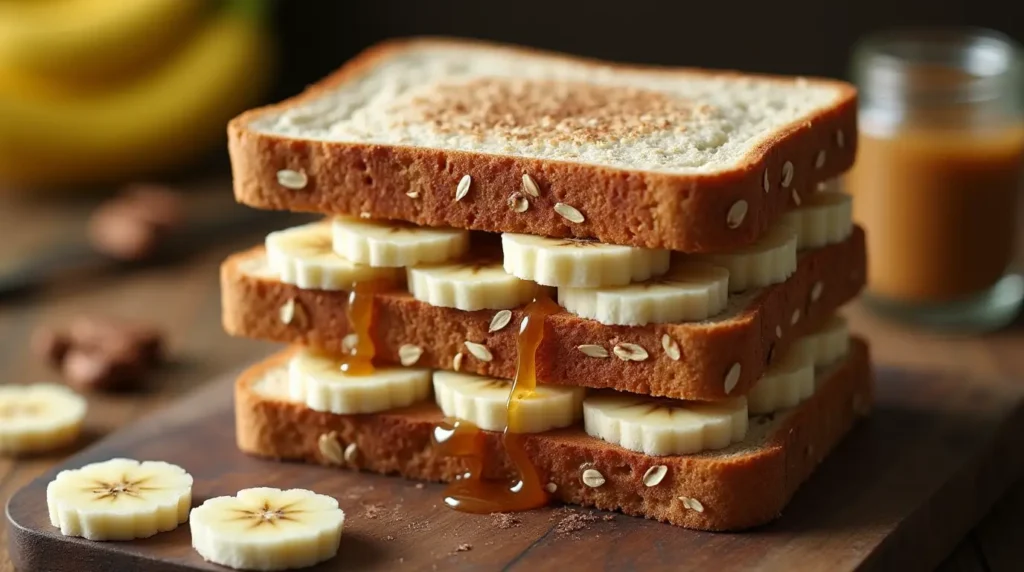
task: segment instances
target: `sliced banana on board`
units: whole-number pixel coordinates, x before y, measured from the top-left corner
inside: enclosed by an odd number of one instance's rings
[[[815,387],[815,375],[813,362],[800,352],[789,351],[769,367],[762,377],[747,393],[748,408],[751,414],[765,414],[796,405],[813,394]]]
[[[677,255],[680,260],[702,261],[726,268],[729,272],[729,292],[739,292],[780,283],[788,279],[797,269],[797,235],[795,230],[783,223],[773,227],[755,243],[726,254]]]
[[[68,388],[61,385],[44,383],[44,384],[0,386],[0,454],[24,454],[55,450],[74,442],[79,436],[87,408],[86,400]]]
[[[641,281],[663,274],[669,269],[670,251],[600,243],[591,240],[549,238],[531,235],[506,233],[501,236],[505,271],[525,280],[531,280],[545,286],[587,288],[619,286]]]
[[[61,471],[47,486],[47,502],[51,524],[59,529],[63,535],[83,537],[90,540],[127,540],[150,537],[157,533],[173,530],[187,519],[191,505],[193,478],[179,466],[159,461],[145,461],[118,458],[87,465],[77,469]]]
[[[729,271],[722,267],[700,262],[684,262],[675,265],[666,275],[644,282],[617,287],[599,288],[558,288],[558,302],[570,313],[608,325],[644,325],[650,323],[669,323],[703,320],[724,310],[727,304],[730,279]]]
[[[306,567],[331,559],[338,553],[345,517],[335,498],[302,489],[251,488],[238,491],[235,496],[224,496],[212,498],[192,510],[189,516],[193,548],[207,561],[240,570],[282,570]]]
[[[437,263],[458,258],[469,249],[469,231],[457,229],[420,226],[405,222],[368,220],[352,217],[337,217],[332,223],[334,251],[340,256],[355,263],[376,267],[405,267],[421,264]]]
[[[798,238],[797,249],[817,248],[841,242],[850,236],[853,227],[852,214],[852,199],[850,195],[839,192],[816,192],[806,196],[801,206],[786,213],[783,217],[783,223],[796,230]]]
[[[332,231],[329,223],[322,221],[270,233],[265,242],[268,264],[271,270],[278,275],[281,281],[303,288],[327,290],[350,290],[355,283],[380,280],[398,282],[404,273],[399,268],[376,268],[352,262],[336,254],[332,245]]]
[[[633,451],[656,456],[694,454],[702,451],[721,449],[744,439],[748,424],[747,402],[744,397],[732,398],[717,402],[686,402],[635,395],[608,392],[588,396],[583,403],[585,431],[590,435]]]
[[[352,376],[342,372],[340,362],[332,357],[307,349],[300,349],[289,360],[289,395],[292,400],[303,402],[312,410],[343,414],[374,413],[407,406],[430,398],[431,372],[427,369],[403,367],[378,367],[369,375]]]
[[[524,280],[506,272],[500,261],[490,260],[455,262],[412,267],[407,270],[408,287],[414,298],[434,306],[454,308],[467,311],[511,309],[529,303],[535,294],[537,286],[534,282]]]
[[[848,353],[849,345],[849,332],[847,322],[843,316],[836,314],[817,330],[795,340],[789,352],[801,355],[805,359],[813,363],[814,367],[822,367],[833,364],[841,359]]]
[[[507,404],[513,383],[507,380],[446,371],[435,371],[433,375],[435,398],[444,415],[471,422],[481,429],[491,431],[503,431],[508,423]],[[580,418],[582,412],[581,405],[585,392],[584,388],[563,386],[538,385],[533,395],[519,401],[516,414],[520,416],[513,426],[517,433],[538,433],[571,425]]]

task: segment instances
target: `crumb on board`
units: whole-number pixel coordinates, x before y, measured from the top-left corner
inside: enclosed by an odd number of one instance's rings
[[[507,513],[491,513],[492,525],[500,529],[508,529],[518,527],[521,523],[520,517]]]
[[[602,520],[608,522],[612,521],[615,519],[615,515],[609,514],[602,516]]]
[[[597,516],[592,513],[585,514],[571,509],[564,509],[562,518],[558,523],[555,528],[556,533],[562,534],[566,534],[579,531],[585,529],[589,523],[597,521]]]
[[[416,483],[415,486],[416,489],[424,489],[425,487],[424,483]]]
[[[391,541],[395,540],[395,537],[391,535],[387,535],[385,538],[386,541]]]
[[[385,509],[384,505],[380,503],[373,504],[364,506],[363,517],[370,519],[375,519],[381,516]]]
[[[462,543],[457,546],[456,551],[457,552],[466,552],[472,550],[472,545],[467,543]]]

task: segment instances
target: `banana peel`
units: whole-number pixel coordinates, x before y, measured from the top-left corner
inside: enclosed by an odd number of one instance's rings
[[[256,103],[268,85],[272,74],[274,51],[263,27],[259,3],[251,1],[226,4],[206,19],[185,43],[168,55],[160,66],[131,81],[119,83],[109,90],[84,92],[52,89],[36,90],[0,89],[0,181],[7,186],[29,188],[90,185],[119,181],[184,164],[209,150],[211,145],[223,140],[226,122],[241,110]]]

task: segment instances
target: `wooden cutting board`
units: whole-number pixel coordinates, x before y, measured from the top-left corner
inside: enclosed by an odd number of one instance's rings
[[[45,487],[58,471],[117,456],[164,460],[181,465],[195,477],[194,504],[250,486],[300,487],[335,496],[348,516],[339,557],[312,570],[645,570],[772,570],[929,569],[938,564],[1024,470],[1024,450],[1018,443],[1024,432],[1024,384],[964,379],[950,375],[884,370],[878,373],[878,409],[824,462],[777,522],[755,530],[736,534],[694,532],[651,521],[585,509],[558,507],[500,518],[456,513],[440,504],[442,485],[419,485],[401,479],[305,465],[265,461],[244,456],[233,446],[232,379],[217,380],[175,405],[84,450],[16,493],[7,505],[11,557],[19,570],[74,571],[145,570],[149,572],[225,569],[204,562],[191,548],[188,524],[144,541],[100,543],[64,537],[48,524]]]

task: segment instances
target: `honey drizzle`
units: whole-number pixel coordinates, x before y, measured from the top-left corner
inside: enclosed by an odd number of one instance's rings
[[[518,473],[518,478],[511,481],[489,480],[484,479],[486,435],[470,422],[446,419],[435,428],[433,438],[442,455],[462,457],[466,464],[466,471],[450,484],[445,493],[445,504],[457,510],[474,513],[513,512],[529,510],[547,505],[549,498],[531,461],[524,445],[524,435],[517,431],[521,426],[519,411],[521,401],[533,395],[536,387],[536,351],[544,337],[544,318],[560,311],[560,307],[544,294],[539,294],[526,308],[517,338],[518,363],[507,405],[507,426],[502,436],[505,452]]]
[[[340,361],[341,371],[352,376],[363,376],[372,374],[374,370],[373,359],[375,355],[375,348],[371,333],[373,317],[374,295],[385,290],[390,286],[384,281],[380,280],[362,281],[354,283],[349,293],[348,304],[346,308],[346,315],[353,332],[357,338],[356,344],[349,350],[347,355],[343,352]]]

